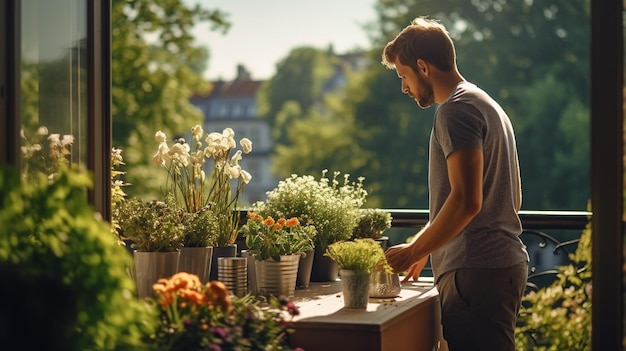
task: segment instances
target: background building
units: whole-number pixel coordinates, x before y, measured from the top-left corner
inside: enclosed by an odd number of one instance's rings
[[[233,128],[237,142],[244,137],[251,139],[253,146],[252,152],[244,156],[241,162],[242,168],[248,171],[254,179],[246,186],[241,203],[245,205],[264,200],[266,191],[276,187],[277,179],[270,174],[270,155],[273,145],[269,125],[258,118],[256,98],[263,81],[252,80],[250,73],[242,65],[238,65],[236,79],[229,82],[220,80],[213,82],[211,91],[205,95],[192,96],[191,103],[203,112],[205,117],[203,129],[207,132],[219,132],[228,127]]]

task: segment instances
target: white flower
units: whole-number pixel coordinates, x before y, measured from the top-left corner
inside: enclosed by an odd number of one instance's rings
[[[229,138],[234,138],[235,133],[234,132],[232,128],[225,128],[222,133],[223,137],[228,139]]]
[[[193,138],[197,141],[201,140],[202,136],[203,136],[204,132],[201,125],[198,124],[192,128],[192,134]]]
[[[47,135],[48,135],[49,131],[48,131],[47,127],[43,126],[40,126],[37,131],[37,134],[42,136]],[[22,132],[23,134],[23,129]]]
[[[237,165],[233,165],[235,166],[229,166],[228,168],[228,172],[231,179],[235,179],[239,178],[241,169],[241,167]]]
[[[241,150],[237,150],[233,155],[230,161],[231,165],[236,166],[238,166],[240,161],[242,160],[242,152]]]
[[[158,153],[162,155],[168,154],[170,150],[169,147],[166,142],[161,142],[158,147]]]
[[[222,133],[222,139],[226,146],[225,149],[232,149],[236,147],[236,143],[234,138],[235,134],[232,128],[225,128]]]
[[[73,135],[64,135],[61,141],[61,143],[64,147],[65,146],[73,144],[74,140],[74,139]]]
[[[51,143],[55,143],[56,144],[60,143],[60,134],[52,134],[48,137],[48,141],[49,139]]]
[[[165,163],[160,152],[158,152],[153,156],[152,160],[153,164],[157,166],[165,165]]]
[[[166,141],[166,134],[160,130],[156,132],[155,136],[155,140],[159,143],[167,142]]]
[[[252,150],[252,142],[247,138],[242,138],[240,141],[240,145],[242,146],[243,150],[244,153],[247,154],[251,152]]]
[[[250,173],[245,170],[241,169],[240,172],[241,177],[243,182],[246,184],[248,184],[250,181],[252,177]]]

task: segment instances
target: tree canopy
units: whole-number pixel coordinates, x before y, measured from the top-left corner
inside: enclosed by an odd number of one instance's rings
[[[290,113],[293,129],[278,141],[276,148],[277,161],[283,174],[327,168],[366,177],[365,185],[370,193],[368,206],[394,208],[427,208],[427,184],[428,143],[434,109],[422,110],[400,92],[400,83],[395,74],[379,64],[383,46],[414,18],[423,15],[440,20],[448,29],[456,44],[459,70],[464,77],[482,87],[503,106],[511,118],[516,131],[521,167],[525,209],[571,209],[584,210],[589,196],[589,16],[589,0],[562,0],[513,2],[501,0],[489,1],[381,0],[376,3],[378,19],[366,27],[372,40],[372,49],[367,55],[371,63],[363,70],[351,75],[343,93],[326,94],[334,101],[330,108],[313,113],[301,108],[299,112],[280,111],[288,100],[281,95],[293,90],[293,84],[309,83],[297,78],[284,66],[278,68],[274,83],[281,77],[281,84],[273,85],[274,100],[261,95],[259,102],[267,113],[265,118],[281,119]],[[341,128],[341,132],[328,133],[327,128],[331,130]]]
[[[190,31],[197,23],[206,22],[211,24],[211,30],[226,31],[229,27],[226,14],[218,10],[206,10],[199,5],[188,6],[181,0],[154,1],[150,0],[127,1],[123,0],[112,0],[112,111],[113,145],[124,150],[124,156],[127,166],[127,179],[133,186],[128,189],[129,194],[149,194],[160,188],[162,178],[155,174],[154,166],[149,163],[158,145],[153,140],[157,130],[166,131],[168,135],[181,135],[202,119],[202,114],[188,101],[193,94],[207,92],[211,85],[201,76],[209,58],[208,48],[194,45],[194,38]]]

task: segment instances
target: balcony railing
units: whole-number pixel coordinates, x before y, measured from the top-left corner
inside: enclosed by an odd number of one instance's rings
[[[591,212],[581,211],[520,211],[520,218],[522,223],[523,231],[520,237],[522,241],[526,246],[530,256],[529,275],[527,285],[527,290],[535,290],[548,285],[556,278],[557,266],[569,263],[569,254],[575,251],[582,231],[590,220]],[[388,209],[393,218],[392,228],[420,228],[428,222],[428,210],[406,210]],[[432,274],[428,264],[423,274]]]

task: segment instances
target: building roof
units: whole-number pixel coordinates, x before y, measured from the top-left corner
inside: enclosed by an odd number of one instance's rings
[[[190,100],[200,100],[218,98],[255,98],[260,88],[264,81],[256,80],[252,80],[248,71],[241,64],[237,68],[237,77],[232,81],[226,81],[220,80],[212,82],[212,88],[207,94],[194,94]]]

